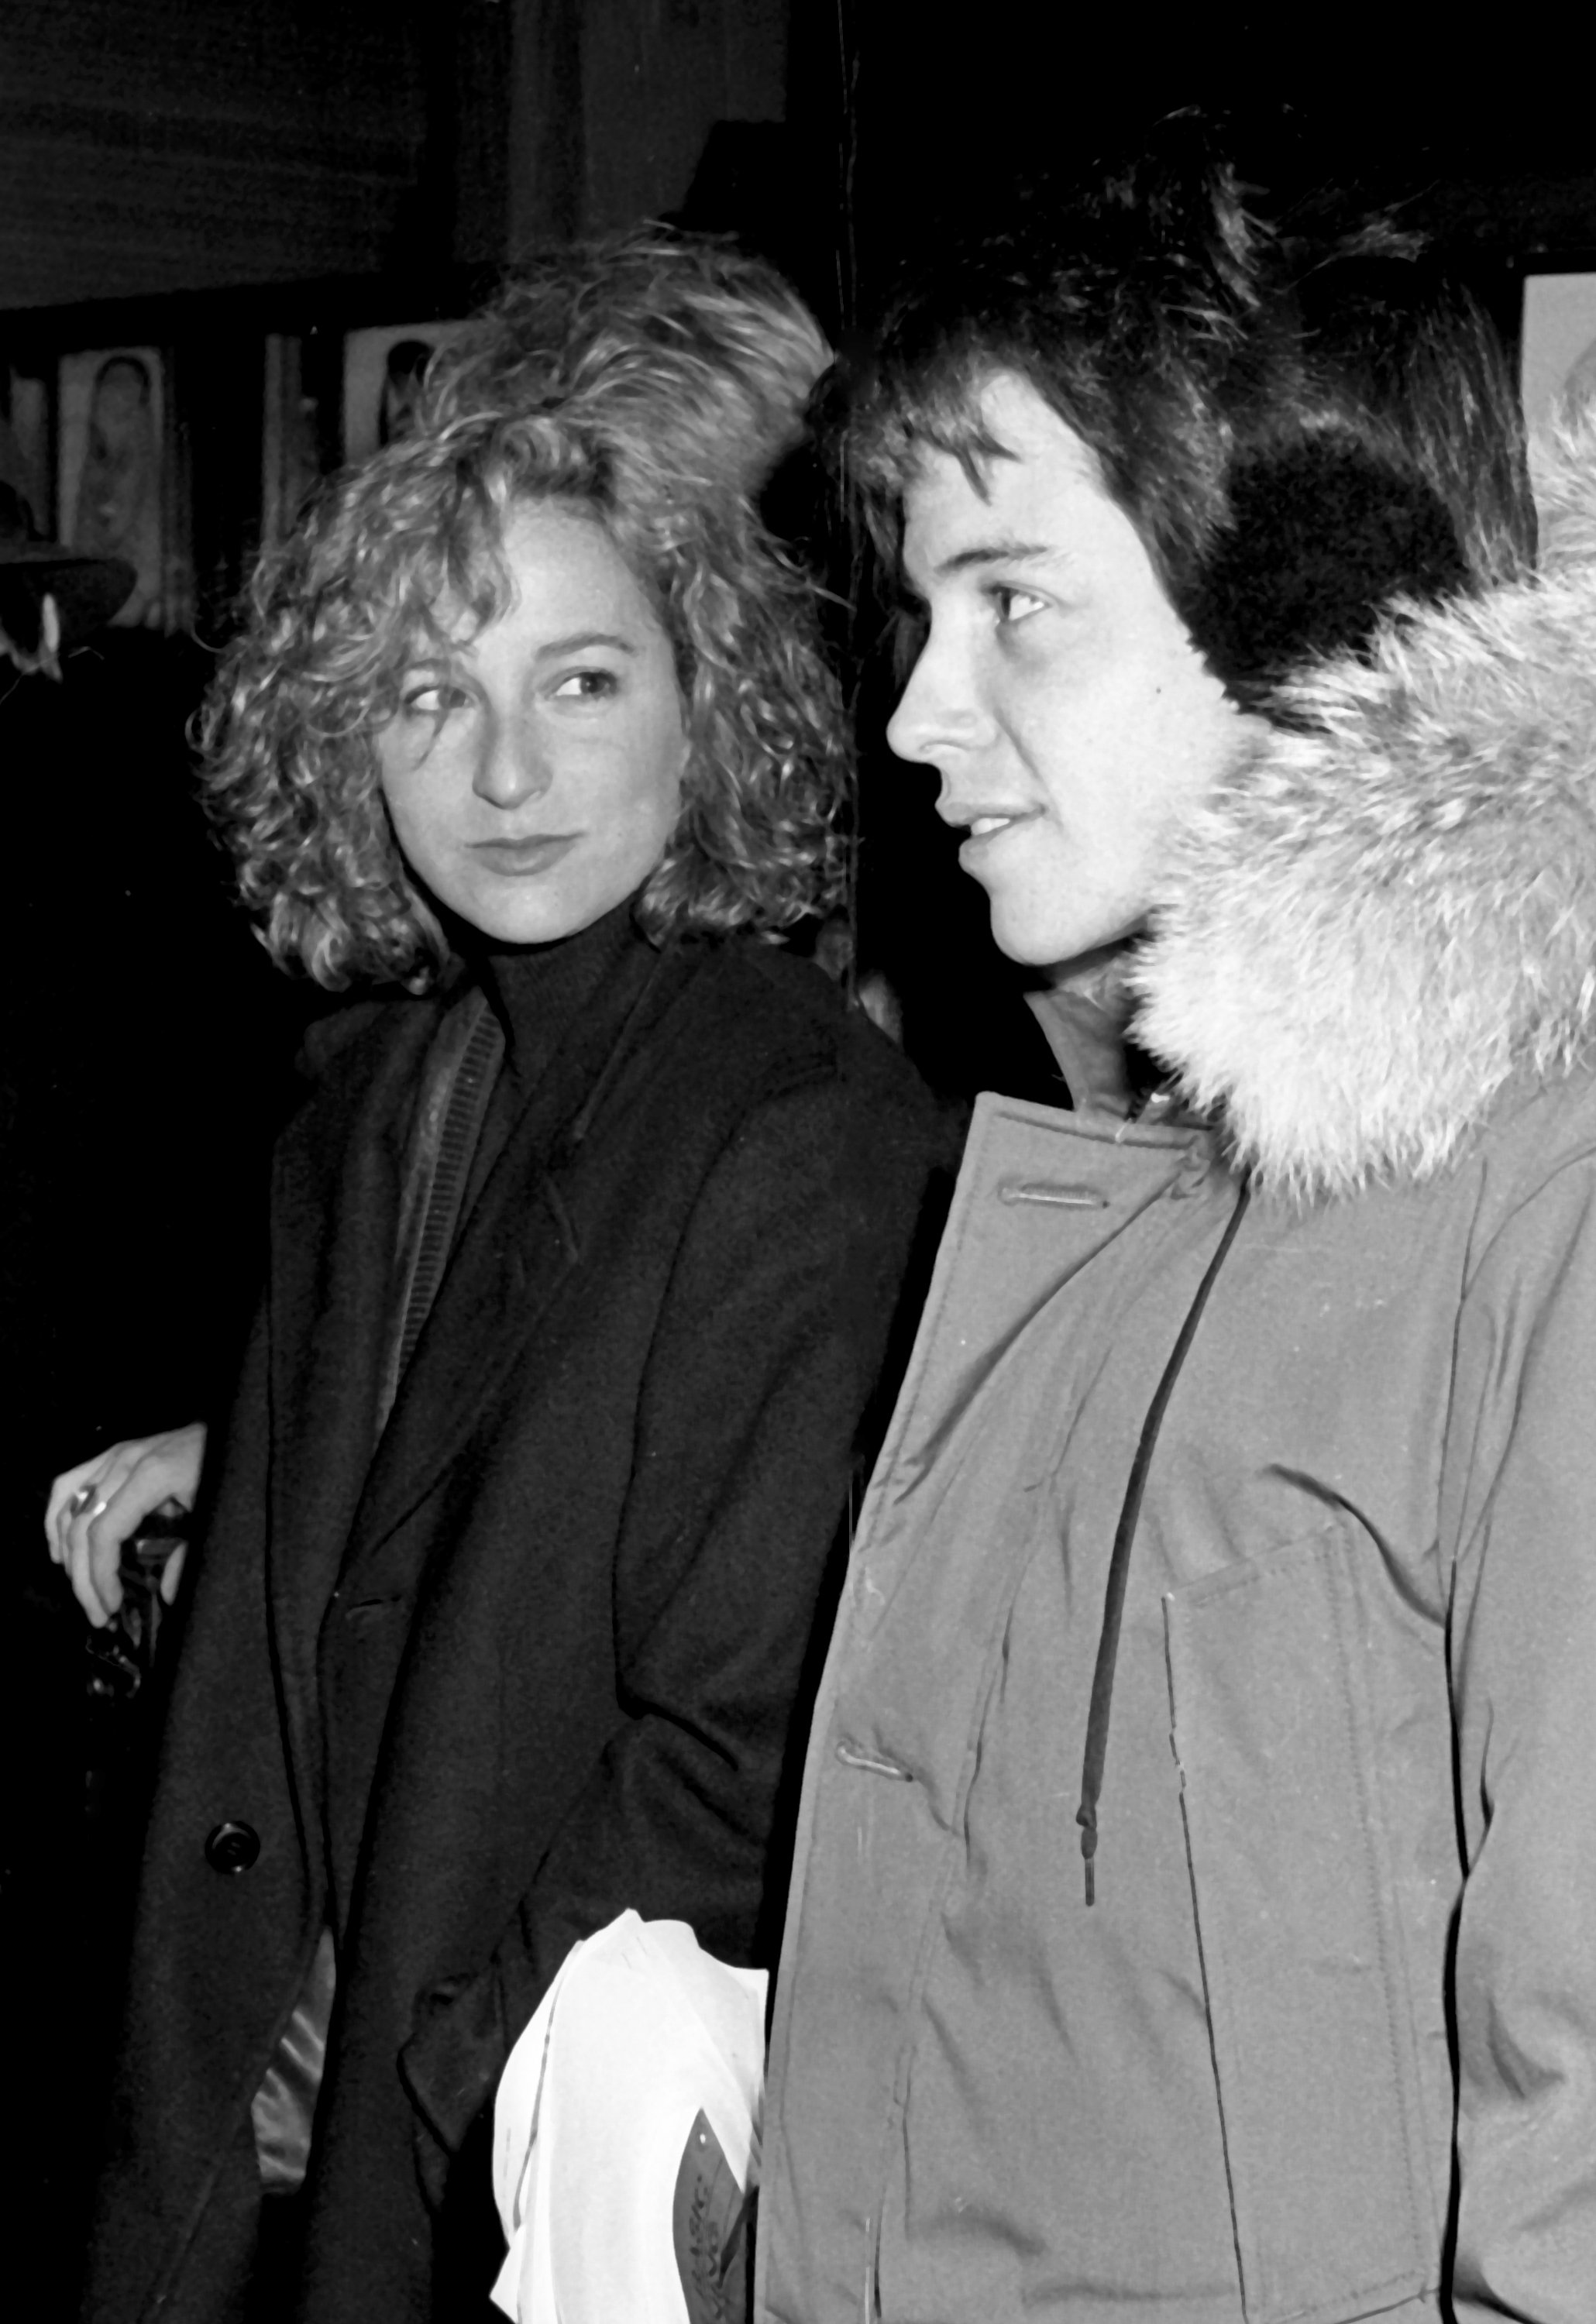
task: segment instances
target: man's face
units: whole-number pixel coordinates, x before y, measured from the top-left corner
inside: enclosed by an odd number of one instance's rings
[[[403,857],[431,893],[471,926],[503,943],[549,943],[586,927],[635,890],[661,860],[678,818],[687,742],[669,641],[633,576],[598,522],[566,507],[541,505],[521,509],[507,530],[503,552],[517,594],[509,610],[440,662],[420,661],[403,678],[400,712],[376,737],[382,788]]]
[[[1130,519],[1105,493],[1093,454],[1024,382],[1000,374],[981,400],[985,426],[1012,456],[990,460],[979,492],[955,456],[929,452],[906,494],[905,578],[929,612],[929,635],[887,733],[897,755],[934,764],[943,779],[938,814],[967,830],[960,864],[989,891],[994,940],[1010,957],[1038,965],[1066,965],[1122,941],[1142,925],[1168,827],[1236,756],[1245,722],[1194,648]]]

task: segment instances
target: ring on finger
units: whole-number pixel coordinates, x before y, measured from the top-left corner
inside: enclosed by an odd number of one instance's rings
[[[91,1522],[102,1515],[108,1506],[108,1499],[97,1499],[97,1487],[95,1483],[82,1485],[70,1499],[68,1506],[69,1514],[75,1517],[82,1515],[87,1509]]]

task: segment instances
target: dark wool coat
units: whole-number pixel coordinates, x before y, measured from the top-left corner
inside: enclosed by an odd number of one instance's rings
[[[913,1073],[810,965],[748,941],[654,952],[634,937],[530,1095],[466,1223],[375,1458],[370,1461],[407,1107],[442,1004],[400,1000],[351,1011],[275,1166],[271,1282],[232,1417],[180,1647],[131,1969],[131,1995],[89,2271],[88,2316],[214,2321],[240,2311],[259,2205],[249,2107],[326,1924],[337,1941],[338,1988],[309,2181],[303,2317],[330,2324],[484,2314],[493,2264],[484,2115],[508,2051],[571,1943],[624,1908],[690,1921],[706,1948],[735,1962],[769,1957],[780,1920],[780,1784],[829,1554],[943,1133]],[[226,1822],[259,1836],[255,1861],[229,1872],[207,1842]]]

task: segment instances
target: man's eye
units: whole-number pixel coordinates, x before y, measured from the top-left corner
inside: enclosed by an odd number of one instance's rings
[[[1013,625],[1025,620],[1042,608],[1043,600],[1035,594],[1019,587],[1000,583],[992,585],[989,593],[1001,624]]]
[[[909,601],[896,610],[890,627],[890,637],[893,669],[899,688],[906,685],[928,641],[931,624],[928,611],[921,604]]]
[[[574,671],[560,680],[554,689],[555,698],[586,700],[602,700],[613,696],[618,690],[619,681],[615,673],[602,667]]]

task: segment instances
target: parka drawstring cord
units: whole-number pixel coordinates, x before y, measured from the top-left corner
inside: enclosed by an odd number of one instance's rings
[[[1232,1214],[1194,1297],[1144,1421],[1112,1549],[1088,1717],[1078,1812],[1087,1907],[1094,1904],[1094,1859],[1098,1838],[1098,1804],[1105,1761],[1115,1665],[1132,1546],[1151,1461],[1168,1402],[1193,1342],[1210,1292],[1234,1240],[1250,1200],[1250,1185],[1242,1180]]]

